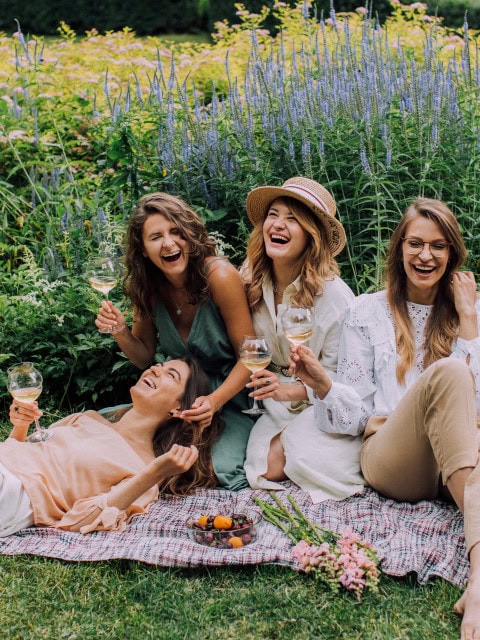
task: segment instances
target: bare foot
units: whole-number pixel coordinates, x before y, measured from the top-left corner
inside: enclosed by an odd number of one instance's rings
[[[455,613],[463,616],[461,628],[461,640],[480,640],[480,580],[470,580],[465,591],[455,605],[454,608]]]

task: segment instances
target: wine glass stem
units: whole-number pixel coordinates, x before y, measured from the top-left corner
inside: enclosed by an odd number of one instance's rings
[[[36,432],[41,433],[43,433],[43,428],[40,426],[38,418],[35,418],[35,422]]]

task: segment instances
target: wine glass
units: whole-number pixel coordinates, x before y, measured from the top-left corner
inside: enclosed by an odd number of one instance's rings
[[[252,372],[255,372],[266,368],[271,363],[271,352],[266,339],[264,336],[244,336],[241,344],[239,348],[240,359],[243,365]],[[259,407],[256,398],[254,398],[252,408],[243,410],[243,413],[254,415],[266,413],[266,410]]]
[[[297,346],[306,342],[312,336],[314,325],[314,307],[308,307],[304,308],[302,307],[288,306],[282,314],[281,321],[283,332],[286,337],[292,345]],[[297,380],[296,376],[293,376],[293,380]]]
[[[118,262],[113,258],[109,256],[97,256],[88,261],[86,269],[86,275],[90,286],[104,295],[106,300],[109,300],[108,294],[117,285],[120,275],[120,270]],[[111,333],[117,331],[118,327],[110,327],[98,330],[102,333]]]
[[[31,362],[21,362],[10,367],[7,372],[8,376],[7,389],[14,398],[27,403],[32,403],[38,398],[42,391],[42,385],[43,379],[40,373]],[[47,431],[41,427],[37,418],[35,418],[36,431],[26,439],[30,442],[37,443],[45,441],[54,435],[52,431]]]
[[[312,307],[308,308],[304,308],[292,306],[288,306],[282,315],[281,321],[284,334],[292,345],[297,346],[306,342],[312,336],[314,325],[314,310]]]

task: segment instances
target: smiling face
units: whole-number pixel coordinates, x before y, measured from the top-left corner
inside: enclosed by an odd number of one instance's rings
[[[449,249],[440,257],[434,257],[430,251],[430,244],[424,245],[422,251],[416,256],[409,255],[407,251],[407,243],[403,242],[403,264],[407,279],[407,300],[421,304],[433,304],[435,299],[440,281],[446,271],[450,255]],[[448,241],[441,229],[435,222],[423,216],[419,216],[412,219],[406,227],[404,237],[428,243],[444,243]]]
[[[187,382],[190,375],[190,366],[181,360],[172,360],[162,364],[155,364],[143,373],[137,382],[130,390],[133,403],[135,408],[144,410],[153,415],[157,415],[160,419],[179,407],[180,401],[184,396]]]
[[[308,235],[298,221],[291,209],[283,198],[278,198],[272,202],[270,206],[263,224],[263,237],[266,254],[274,261],[296,262],[303,256],[308,244]]]
[[[142,231],[143,249],[144,256],[149,258],[152,263],[160,269],[169,280],[176,279],[184,275],[187,269],[189,257],[189,242],[182,237],[180,228],[161,214],[151,214],[145,220]]]

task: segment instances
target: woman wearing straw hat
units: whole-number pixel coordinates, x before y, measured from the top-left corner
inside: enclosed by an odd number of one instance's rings
[[[335,376],[339,335],[344,312],[355,296],[341,278],[335,257],[345,246],[345,231],[336,217],[336,205],[330,193],[314,180],[294,176],[280,187],[264,186],[255,189],[248,194],[246,205],[248,216],[254,226],[248,243],[246,264],[243,269],[256,334],[265,335],[272,351],[272,362],[268,369],[252,374],[248,387],[252,389],[251,395],[264,402],[267,412],[258,419],[250,435],[245,466],[248,481],[253,488],[282,489],[278,482],[288,478],[310,493],[314,503],[330,498],[342,499],[361,490],[364,484],[360,471],[359,459],[361,439],[328,434],[321,431],[315,423],[312,391],[291,377],[288,367],[289,343],[282,331],[281,316],[289,305],[314,308],[315,321],[309,345],[331,377]]]

